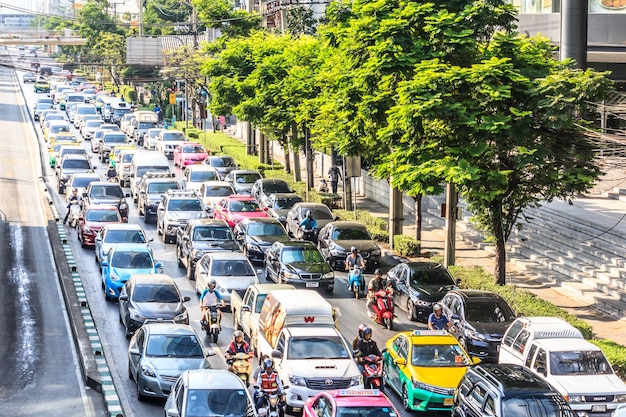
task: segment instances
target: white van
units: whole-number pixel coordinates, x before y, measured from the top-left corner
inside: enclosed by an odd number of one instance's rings
[[[170,172],[169,162],[166,156],[156,151],[149,151],[145,152],[138,152],[133,156],[130,168],[129,177],[130,190],[134,202],[136,203],[138,195],[137,194],[136,184],[146,172],[150,171],[155,172]]]

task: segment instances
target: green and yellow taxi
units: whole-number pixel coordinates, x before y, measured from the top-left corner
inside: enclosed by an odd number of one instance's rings
[[[120,146],[115,146],[110,156],[110,164],[114,166],[113,167],[117,169],[117,165],[119,164],[122,151],[127,150],[133,150],[137,148],[133,145],[118,145]]]
[[[55,144],[59,143],[68,144],[80,144],[82,141],[82,139],[76,135],[72,133],[68,133],[64,132],[65,133],[60,133],[53,137],[52,136],[48,146],[50,150]]]
[[[34,92],[37,93],[49,93],[50,91],[50,83],[44,80],[38,80],[34,85]]]
[[[430,412],[435,411],[450,411],[453,404],[453,398],[455,390],[469,366],[479,362],[479,359],[472,359],[453,336],[445,331],[416,330],[411,332],[401,332],[387,341],[383,355],[384,377],[385,383],[401,396],[404,408],[408,411]]]

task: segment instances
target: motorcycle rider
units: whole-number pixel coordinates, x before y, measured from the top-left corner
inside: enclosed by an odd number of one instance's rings
[[[114,168],[112,164],[110,164],[107,171],[106,176],[108,181],[113,181],[117,177],[117,173],[115,168]]]
[[[303,232],[306,231],[313,231],[317,228],[317,224],[315,218],[314,220],[313,214],[311,210],[308,210],[304,219],[300,222],[299,227]],[[304,238],[304,233],[302,235]]]
[[[362,374],[364,367],[365,357],[370,355],[374,355],[378,357],[382,357],[382,354],[378,347],[376,342],[372,338],[372,329],[366,326],[362,331],[363,335],[362,339],[358,341],[356,346],[357,348],[356,361]]]
[[[368,327],[365,324],[361,323],[358,327],[358,331],[356,336],[355,337],[352,342],[352,347],[353,351],[357,351],[357,345],[359,341],[363,339],[363,330]]]
[[[451,330],[453,327],[452,323],[447,316],[443,314],[442,306],[438,303],[433,304],[433,313],[430,314],[428,320],[428,328],[431,330]]]
[[[355,266],[359,266],[363,272],[365,269],[365,262],[362,256],[358,253],[358,249],[354,246],[352,246],[350,255],[347,256],[345,263],[345,271],[351,271],[353,270]],[[364,288],[364,279],[362,278],[360,287],[362,291]],[[351,283],[349,279],[348,287],[349,289]],[[351,278],[351,272],[349,274]]]
[[[375,295],[378,291],[382,290],[386,290],[391,293],[391,288],[389,283],[386,284],[382,277],[382,272],[380,268],[377,268],[374,272],[374,276],[368,284],[367,304],[366,305],[367,311],[371,313],[371,315],[378,315],[378,309],[376,303],[376,299]]]
[[[284,387],[280,378],[280,377],[274,368],[274,363],[273,359],[268,357],[263,362],[263,369],[257,378],[255,385],[255,389],[257,389],[256,400],[255,404],[257,411],[265,404],[264,392],[273,393],[277,391],[281,397],[280,402],[281,408],[285,401],[285,394]]]
[[[230,343],[225,353],[225,357],[228,365],[228,370],[232,373],[232,365],[234,361],[233,357],[239,353],[243,353],[251,355],[248,361],[251,362],[253,355],[252,351],[248,343],[244,340],[244,336],[242,330],[237,330],[233,332],[233,339]]]
[[[225,308],[225,303],[222,297],[216,289],[216,283],[215,279],[211,279],[207,285],[207,287],[202,293],[200,297],[200,306],[202,310],[203,314],[202,329],[204,330],[207,328],[205,327],[210,325],[210,311],[211,307],[217,307],[219,301],[222,308]],[[221,312],[218,308],[217,313],[218,324],[221,332]]]
[[[67,209],[66,214],[63,220],[63,224],[66,224],[69,218],[70,212],[70,208],[73,203],[81,203],[81,199],[79,195],[78,197],[78,189],[73,187],[72,191],[72,195],[68,198],[68,202],[66,208]]]

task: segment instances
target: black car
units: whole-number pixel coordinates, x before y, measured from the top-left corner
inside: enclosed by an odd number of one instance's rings
[[[334,289],[334,272],[319,252],[315,245],[311,242],[299,241],[290,241],[288,242],[276,242],[265,252],[265,278],[280,284],[290,284],[300,288],[317,289],[323,289],[328,293],[332,293]]]
[[[499,295],[490,291],[468,290],[451,290],[444,296],[440,302],[447,317],[451,319],[454,325],[453,333],[460,343],[470,355],[480,358],[482,362],[497,362],[499,348],[503,335],[516,316],[514,311],[508,303]]]
[[[139,216],[143,216],[146,224],[156,222],[157,208],[164,194],[169,190],[178,190],[181,188],[173,173],[155,172],[147,172],[137,183],[137,207]]]
[[[253,186],[257,180],[263,178],[261,174],[257,171],[253,170],[233,170],[226,175],[225,180],[230,183],[237,194],[247,194],[249,195]]]
[[[289,235],[293,237],[299,237],[300,222],[305,218],[308,211],[312,212],[313,217],[317,223],[317,227],[314,238],[316,241],[320,229],[330,222],[339,219],[332,212],[329,207],[321,203],[300,202],[295,204],[287,214],[286,225],[286,229]]]
[[[241,249],[251,262],[263,262],[266,250],[275,242],[280,241],[280,242],[289,241],[290,239],[281,223],[276,219],[271,216],[266,218],[248,218],[243,220],[236,225],[234,229],[235,237]]]
[[[452,417],[481,417],[485,416],[500,417],[525,417],[548,416],[571,417],[577,416],[566,400],[548,382],[525,367],[518,365],[509,365],[481,364],[468,368],[457,389],[452,410]]]
[[[156,320],[160,319],[172,321],[181,324],[189,324],[189,316],[184,303],[191,299],[187,296],[183,297],[171,277],[163,274],[136,274],[131,276],[120,291],[119,302],[119,314],[120,320],[125,329],[127,339],[147,320]]]
[[[457,288],[457,284],[446,268],[442,264],[431,262],[408,262],[400,263],[392,268],[387,275],[388,282],[393,286],[395,305],[399,308],[405,310],[409,319],[413,321],[418,320],[426,322],[434,304],[442,299],[448,291]]]
[[[259,179],[255,182],[250,191],[251,196],[257,199],[262,206],[269,206],[268,201],[270,195],[277,193],[291,193],[293,192],[285,180],[274,178],[262,178],[264,179]]]
[[[294,193],[275,193],[270,195],[264,202],[260,202],[260,206],[263,208],[267,207],[267,211],[268,215],[277,219],[284,225],[286,224],[287,215],[290,209],[298,202],[302,202],[302,198],[298,195]]]
[[[129,206],[126,197],[130,197],[130,194],[125,194],[122,188],[118,183],[114,183],[103,181],[94,181],[89,183],[83,195],[83,202],[86,206],[94,204],[104,204],[117,206],[124,222],[128,222]]]
[[[335,221],[327,224],[320,230],[318,238],[318,247],[321,253],[333,268],[343,270],[345,269],[345,262],[347,257],[350,253],[353,246],[357,248],[358,252],[363,258],[366,263],[366,269],[373,270],[380,266],[381,258],[381,250],[372,237],[363,223],[351,221]]]
[[[235,161],[232,157],[223,155],[220,156],[216,155],[209,155],[203,162],[203,164],[209,165],[215,168],[220,176],[220,180],[225,180],[228,173],[239,168]]]

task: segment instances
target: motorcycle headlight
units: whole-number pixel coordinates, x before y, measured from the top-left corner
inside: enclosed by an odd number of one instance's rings
[[[300,279],[300,276],[297,274],[285,271],[286,272],[283,272],[284,277],[290,279]]]
[[[363,383],[362,378],[362,376],[358,375],[360,376],[355,376],[351,378],[350,386],[357,386],[362,384]]]
[[[295,376],[293,375],[289,375],[289,380],[291,385],[300,386],[306,386],[306,382],[304,377]]]
[[[134,309],[130,308],[132,309],[129,309],[129,315],[131,319],[132,320],[144,322],[147,318],[139,313]]]
[[[185,311],[181,313],[174,317],[174,321],[183,321],[187,320],[188,314],[186,310]]]
[[[332,271],[327,273],[322,276],[322,279],[332,279],[334,278],[334,274]]]
[[[122,210],[127,210],[129,207],[127,203],[125,202],[123,202],[119,205],[119,209]]]
[[[149,377],[156,378],[157,375],[156,374],[152,367],[148,365],[142,365],[141,368],[141,373],[144,375]]]

